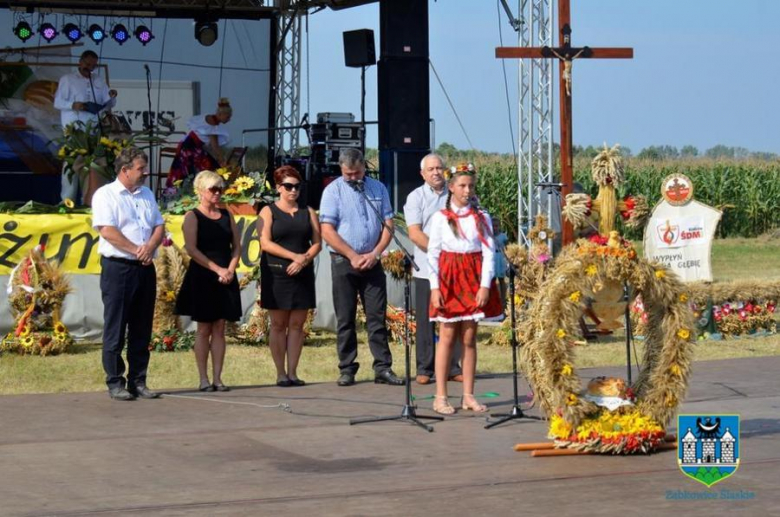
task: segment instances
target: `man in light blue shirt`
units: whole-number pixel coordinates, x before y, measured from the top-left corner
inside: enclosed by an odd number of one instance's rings
[[[421,173],[425,183],[410,193],[404,206],[404,214],[410,239],[415,244],[414,259],[420,270],[414,272],[414,306],[416,318],[416,383],[425,385],[431,383],[435,368],[434,324],[429,318],[430,284],[428,279],[429,273],[427,258],[427,250],[430,221],[433,214],[445,208],[448,192],[444,175],[444,163],[439,155],[433,153],[425,156],[420,163]],[[460,343],[458,342],[453,354],[449,380],[462,381],[461,369],[458,364],[460,356]]]
[[[337,322],[337,344],[340,374],[337,383],[340,387],[353,385],[360,365],[357,361],[357,337],[355,327],[358,294],[363,301],[366,317],[369,347],[374,358],[375,383],[402,385],[406,382],[391,370],[392,358],[388,343],[388,334],[385,319],[387,303],[386,278],[380,260],[381,254],[390,243],[393,226],[393,212],[387,191],[381,182],[365,177],[365,163],[362,153],[356,149],[343,149],[338,160],[343,175],[329,184],[323,192],[320,207],[321,234],[331,253],[332,293]]]

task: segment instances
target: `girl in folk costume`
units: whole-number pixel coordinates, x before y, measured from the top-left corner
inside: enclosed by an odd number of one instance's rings
[[[230,137],[228,130],[223,126],[231,120],[232,114],[232,108],[227,98],[220,98],[215,112],[211,114],[193,116],[188,122],[189,133],[178,144],[176,154],[167,177],[166,186],[171,187],[177,181],[196,176],[201,170],[215,170],[225,165],[225,158],[221,148],[229,143]]]
[[[447,384],[451,354],[456,338],[462,341],[463,396],[460,408],[482,413],[487,411],[487,407],[477,401],[474,395],[474,382],[477,358],[476,343],[477,324],[479,320],[499,317],[502,313],[500,297],[494,277],[494,245],[490,215],[478,207],[475,198],[475,173],[473,165],[462,164],[453,168],[448,178],[449,192],[445,208],[432,216],[427,258],[430,268],[431,301],[430,306],[430,320],[440,322],[440,333],[436,355],[436,396],[432,407],[435,412],[447,415],[455,412],[448,399]]]

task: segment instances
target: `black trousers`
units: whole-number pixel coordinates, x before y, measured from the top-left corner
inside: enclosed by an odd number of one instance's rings
[[[388,343],[388,333],[385,320],[387,303],[386,278],[380,262],[372,270],[364,271],[355,270],[347,258],[331,252],[332,292],[337,323],[337,346],[340,373],[356,374],[360,365],[356,360],[358,343],[355,326],[358,296],[360,296],[366,315],[369,348],[374,358],[373,369],[377,374],[392,368],[392,358]]]
[[[127,359],[128,363],[127,386],[131,388],[145,386],[150,353],[148,348],[151,339],[156,293],[156,277],[154,265],[144,266],[134,261],[122,261],[103,257],[101,261],[101,273],[100,284],[104,309],[104,324],[102,362],[106,375],[106,383],[109,388],[125,387],[125,364],[122,357],[122,351],[127,341]]]
[[[430,283],[427,279],[419,278],[414,278],[414,309],[417,323],[415,336],[416,340],[416,375],[434,376],[435,370],[435,346],[434,341],[435,323],[430,321],[429,316],[430,290]],[[462,346],[459,339],[457,339],[452,353],[450,372],[450,377],[462,373],[459,363],[462,351]]]

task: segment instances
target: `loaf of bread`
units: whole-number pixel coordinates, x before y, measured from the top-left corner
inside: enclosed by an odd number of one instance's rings
[[[587,389],[588,394],[595,396],[610,397],[618,397],[625,398],[627,387],[626,383],[623,379],[612,377],[606,377],[602,376],[592,379],[589,383]]]

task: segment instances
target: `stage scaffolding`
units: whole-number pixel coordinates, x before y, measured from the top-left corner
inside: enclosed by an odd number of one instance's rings
[[[547,190],[537,187],[538,183],[547,184],[553,183],[554,171],[553,148],[553,90],[553,59],[520,59],[519,64],[519,142],[517,167],[518,183],[518,241],[529,246],[527,235],[538,213],[547,213],[548,221],[552,221],[554,208]],[[518,16],[514,19],[508,5],[504,2],[512,27],[517,31],[519,47],[534,47],[553,46],[553,0],[518,0]]]

